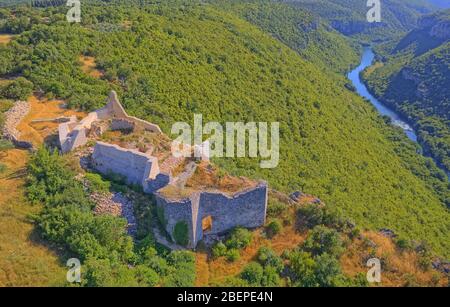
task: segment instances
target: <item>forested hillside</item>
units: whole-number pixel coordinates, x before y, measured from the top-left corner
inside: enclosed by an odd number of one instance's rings
[[[419,141],[423,143],[426,153],[435,157],[440,164],[450,170],[450,57],[450,10],[449,10],[421,18],[418,29],[413,30],[400,40],[379,48],[379,57],[384,65],[377,65],[376,69],[365,75],[369,86],[376,95],[380,97],[387,104],[398,110],[416,126],[419,132]]]
[[[368,10],[367,1],[355,0],[282,0],[285,2],[310,10],[316,14],[329,21],[334,28],[344,34],[349,35],[364,41],[383,41],[397,36],[402,32],[408,31],[414,27],[420,14],[431,12],[434,7],[425,0],[415,0],[411,1],[395,0],[388,0],[382,1],[381,23],[367,23],[366,15]]]
[[[224,10],[231,11],[237,15],[256,25],[265,32],[269,33],[274,37],[290,47],[312,63],[319,64],[323,64],[323,69],[337,71],[343,73],[348,71],[351,66],[356,64],[359,57],[357,53],[359,46],[352,44],[350,40],[333,30],[325,20],[321,20],[301,7],[297,6],[292,6],[270,0],[255,0],[251,1],[233,0],[213,0],[209,2]]]
[[[65,99],[70,107],[89,110],[102,106],[109,89],[117,90],[127,110],[132,114],[159,124],[166,133],[175,121],[192,121],[194,113],[202,113],[205,121],[279,121],[281,130],[280,166],[271,170],[261,170],[257,161],[243,159],[216,161],[229,172],[268,180],[272,187],[283,191],[302,190],[321,197],[328,204],[364,227],[375,228],[390,227],[406,238],[426,241],[440,254],[447,255],[450,249],[448,212],[444,204],[449,202],[448,183],[444,174],[437,169],[431,161],[416,154],[417,148],[398,131],[385,124],[372,107],[344,87],[346,79],[322,71],[322,64],[314,58],[303,58],[295,51],[273,38],[275,31],[264,32],[264,18],[254,20],[256,26],[234,13],[214,5],[205,5],[190,1],[134,7],[131,3],[125,6],[108,4],[99,6],[83,5],[83,24],[68,24],[64,19],[66,8],[15,12],[7,21],[5,29],[20,16],[33,17],[13,31],[18,35],[7,47],[0,47],[1,75],[11,78],[22,76],[32,83],[33,87],[49,96]],[[103,77],[95,78],[83,73],[79,59],[82,54],[94,57]]]

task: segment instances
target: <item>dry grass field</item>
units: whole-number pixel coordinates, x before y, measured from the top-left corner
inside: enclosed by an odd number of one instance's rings
[[[57,252],[40,239],[29,216],[39,213],[41,206],[33,206],[27,203],[25,197],[26,164],[30,156],[28,151],[15,149],[0,152],[0,162],[6,166],[6,171],[0,175],[0,286],[52,286],[61,285],[65,283],[66,269],[61,262]],[[55,132],[58,124],[52,123],[32,123],[33,119],[52,118],[73,115],[81,115],[79,113],[61,108],[61,101],[44,101],[33,96],[29,98],[31,105],[31,111],[18,126],[24,140],[32,141],[36,146],[41,145],[45,138]]]
[[[0,34],[0,44],[6,44],[10,42],[12,40],[13,36],[13,35],[4,34]]]
[[[103,76],[103,72],[97,69],[96,66],[95,58],[94,57],[86,56],[81,56],[79,59],[82,64],[81,68],[83,72],[95,78],[100,78]]]

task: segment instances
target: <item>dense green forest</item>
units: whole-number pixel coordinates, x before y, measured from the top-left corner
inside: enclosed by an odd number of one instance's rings
[[[115,89],[129,113],[156,122],[167,134],[175,121],[192,121],[194,113],[202,113],[205,121],[280,121],[280,166],[271,170],[260,169],[258,161],[247,159],[223,159],[216,162],[231,173],[266,179],[273,188],[288,192],[299,189],[318,196],[328,204],[363,227],[374,228],[390,227],[405,238],[427,241],[439,254],[447,256],[450,249],[448,212],[446,206],[450,201],[448,182],[443,172],[436,168],[432,161],[417,154],[418,147],[406,139],[402,132],[386,124],[371,106],[345,87],[346,79],[323,69],[324,57],[331,49],[324,48],[324,53],[315,58],[295,47],[302,42],[294,30],[292,37],[283,27],[292,27],[292,19],[279,18],[274,25],[266,19],[272,14],[279,16],[280,5],[273,7],[273,13],[252,16],[250,12],[237,14],[222,4],[204,4],[193,1],[175,1],[136,7],[130,2],[125,6],[112,4],[82,5],[82,24],[69,24],[64,20],[66,8],[18,9],[11,16],[9,11],[2,11],[7,17],[2,29],[19,35],[5,47],[0,47],[1,74],[8,77],[22,76],[33,83],[34,89],[67,100],[70,107],[90,110],[103,106],[108,90]],[[94,56],[99,69],[103,70],[104,77],[97,79],[82,73],[79,55]],[[324,35],[328,43],[336,34],[330,31]],[[337,42],[344,44],[346,40],[340,37]],[[346,65],[333,67],[340,71]],[[312,51],[317,46],[313,38]]]
[[[313,12],[328,21],[332,27],[344,34],[363,41],[384,41],[398,35],[411,29],[415,26],[420,15],[432,11],[435,7],[425,0],[414,0],[410,1],[396,0],[388,0],[382,1],[382,19],[380,23],[368,23],[366,17],[368,9],[367,5],[367,1],[355,0],[282,0],[284,2],[307,9]]]
[[[397,110],[413,123],[418,131],[419,140],[423,145],[426,154],[434,156],[438,162],[448,170],[450,170],[450,46],[450,32],[444,32],[450,26],[450,9],[423,18],[418,28],[412,31],[399,40],[378,47],[378,58],[384,64],[371,72],[365,74],[369,88],[384,102]],[[441,28],[443,32],[436,32]]]
[[[329,25],[304,9],[296,6],[290,6],[272,1],[262,0],[247,1],[237,0],[213,0],[209,2],[223,9],[232,12],[252,23],[301,54],[305,59],[318,65],[323,63],[323,69],[327,70],[331,69],[343,73],[347,72],[358,60],[358,52],[359,46],[352,44],[350,40],[334,31]]]

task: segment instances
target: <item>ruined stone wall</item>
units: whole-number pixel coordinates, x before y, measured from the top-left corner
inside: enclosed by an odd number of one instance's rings
[[[134,126],[139,126],[146,130],[157,133],[162,133],[160,127],[156,125],[128,115],[118,100],[117,95],[115,91],[111,91],[108,98],[106,106],[100,109],[90,113],[78,123],[72,121],[69,123],[64,123],[59,126],[59,136],[60,146],[63,153],[69,152],[80,146],[84,146],[88,140],[87,135],[89,134],[91,127],[95,122],[108,119],[115,119],[115,124],[120,126],[127,122],[134,130]]]
[[[25,101],[17,101],[12,108],[5,113],[5,122],[2,131],[3,138],[7,139],[17,146],[23,148],[30,148],[33,146],[31,143],[20,140],[20,133],[17,129],[18,125],[29,112],[31,108],[29,102]]]
[[[191,199],[187,198],[180,200],[172,200],[165,197],[158,193],[156,193],[155,196],[158,209],[162,213],[164,217],[164,221],[160,221],[174,241],[173,234],[175,226],[178,222],[183,221],[187,223],[188,227],[189,243],[188,247],[193,248],[195,247],[194,243],[195,241],[193,233],[192,212],[193,205]]]
[[[209,216],[212,216],[212,228],[209,234],[220,234],[238,226],[249,228],[255,228],[265,224],[268,194],[267,184],[262,183],[255,188],[240,192],[232,196],[228,196],[222,193],[218,193],[204,192],[200,194],[198,210],[198,215],[196,223],[196,239],[195,243],[202,239],[203,235],[202,226],[202,219]]]
[[[194,248],[204,235],[202,228],[202,219],[211,216],[212,220],[212,228],[207,234],[220,234],[239,226],[247,228],[254,228],[259,227],[265,224],[268,196],[268,188],[266,182],[261,182],[257,187],[240,192],[231,196],[225,194],[220,192],[198,192],[183,200],[172,200],[163,196],[159,192],[155,194],[158,207],[163,209],[166,222],[165,226],[168,233],[172,236],[175,225],[180,221],[186,221],[189,227],[189,234],[190,240],[189,247]]]
[[[158,163],[157,158],[145,154],[135,150],[124,149],[116,145],[99,142],[94,146],[94,152],[92,156],[93,166],[96,170],[103,174],[114,173],[119,174],[126,177],[128,183],[143,185],[147,180],[155,178],[159,172]]]

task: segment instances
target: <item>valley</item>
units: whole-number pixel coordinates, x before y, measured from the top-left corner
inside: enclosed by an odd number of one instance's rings
[[[0,193],[0,286],[67,286],[65,261],[72,256],[80,259],[83,267],[80,286],[199,287],[217,286],[290,287],[448,286],[450,184],[444,170],[447,164],[447,67],[446,15],[439,10],[427,1],[386,0],[386,18],[381,25],[368,25],[365,20],[366,3],[353,0],[288,1],[224,0],[193,1],[175,0],[153,3],[89,0],[83,2],[82,23],[65,22],[66,6],[40,2],[34,5],[0,8]],[[199,155],[182,161],[170,155],[175,123],[182,122],[195,128],[200,114],[204,123],[216,122],[225,131],[228,122],[279,124],[279,158],[274,168],[261,168],[264,158]],[[378,258],[383,266],[382,282],[370,283],[366,277],[368,259]],[[427,100],[410,100],[418,94]],[[212,135],[199,135],[202,142]]]

